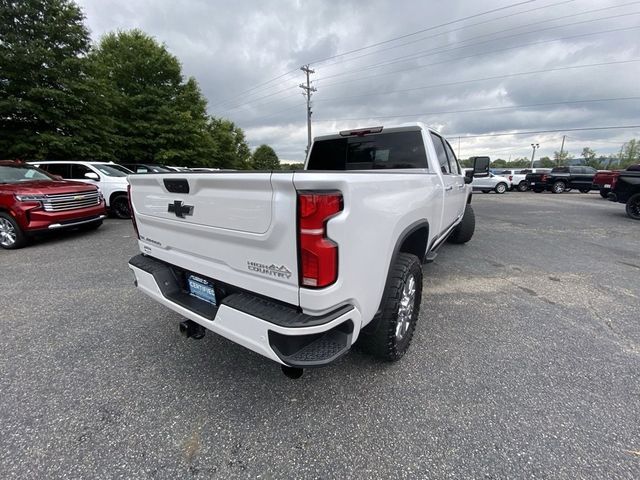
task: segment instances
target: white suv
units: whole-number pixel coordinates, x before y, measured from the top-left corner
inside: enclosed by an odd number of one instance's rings
[[[474,176],[473,181],[471,184],[473,190],[479,190],[484,193],[488,193],[492,190],[499,194],[503,194],[512,187],[512,184],[508,177],[501,176],[490,173],[488,175]]]
[[[86,183],[96,185],[104,197],[108,209],[118,218],[129,218],[130,214],[127,190],[128,189],[127,170],[116,164],[103,162],[77,161],[35,161],[30,163],[52,174],[68,180],[80,181]]]

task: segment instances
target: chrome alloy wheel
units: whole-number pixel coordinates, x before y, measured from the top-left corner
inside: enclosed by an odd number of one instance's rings
[[[415,305],[416,285],[415,277],[412,274],[405,283],[399,304],[396,329],[395,335],[397,341],[401,341],[405,336],[409,330],[411,323]]]
[[[0,218],[0,243],[2,246],[9,247],[13,245],[16,241],[17,235],[16,231],[12,223],[8,220],[4,218]]]

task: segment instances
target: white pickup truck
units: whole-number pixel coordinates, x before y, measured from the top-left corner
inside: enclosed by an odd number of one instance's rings
[[[188,173],[133,175],[129,177],[132,218],[142,253],[129,261],[138,289],[188,319],[179,325],[185,335],[200,339],[208,329],[281,364],[285,373],[294,378],[302,374],[302,368],[329,364],[347,352],[357,339],[365,350],[388,361],[401,358],[410,344],[418,316],[422,294],[422,264],[434,258],[436,250],[448,239],[454,243],[466,243],[473,235],[475,223],[471,202],[472,170],[465,176],[447,140],[421,123],[354,130],[315,138],[303,171]],[[488,171],[488,162],[476,161],[476,173]]]

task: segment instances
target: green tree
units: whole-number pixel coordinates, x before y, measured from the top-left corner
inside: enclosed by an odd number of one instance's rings
[[[556,166],[557,165],[556,161],[552,160],[547,156],[545,156],[536,161],[538,165],[536,166],[543,168],[552,168]]]
[[[620,159],[620,168],[625,168],[631,165],[635,164],[640,163],[640,143],[637,139],[632,139],[624,144],[619,155]]]
[[[600,168],[601,161],[596,158],[596,152],[592,149],[588,147],[584,147],[582,151],[582,156],[585,160],[585,165],[590,166],[594,168]]]
[[[91,72],[99,80],[108,86],[111,108],[109,113],[115,124],[118,141],[114,152],[117,159],[135,162],[155,162],[193,166],[206,164],[214,149],[207,127],[206,102],[195,79],[191,78],[184,82],[179,61],[153,38],[138,29],[124,32],[110,33],[104,36],[89,57]]]
[[[553,158],[555,162],[555,166],[561,166],[565,165],[568,159],[572,158],[568,151],[556,151],[554,152],[554,156]]]
[[[219,119],[211,117],[208,122],[207,127],[207,133],[209,141],[213,147],[213,152],[206,166],[230,169],[251,169],[250,158],[251,160],[251,152],[245,138],[244,132],[231,121],[224,119]]]
[[[280,165],[280,169],[283,170],[303,170],[304,168],[304,163],[302,162],[295,162],[293,163],[281,163]]]
[[[252,165],[253,169],[260,170],[280,170],[280,165],[279,160],[273,148],[265,144],[258,147],[255,151],[252,156]]]
[[[84,17],[79,7],[70,0],[0,0],[0,158],[14,157],[35,159],[50,158],[88,158],[111,159],[110,152],[101,147],[111,143],[112,124],[105,113],[109,106],[100,83],[89,78],[86,71],[86,56],[90,47],[89,33],[83,23]]]
[[[491,162],[491,167],[494,168],[506,168],[507,164],[507,162],[503,159],[497,159]]]

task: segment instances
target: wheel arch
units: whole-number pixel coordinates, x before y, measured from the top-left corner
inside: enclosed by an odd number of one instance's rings
[[[112,203],[115,198],[121,195],[127,196],[127,192],[125,191],[119,191],[119,190],[111,193],[109,197],[109,206],[110,208]]]
[[[393,267],[400,253],[408,253],[416,255],[422,263],[426,254],[429,238],[430,227],[429,223],[426,219],[422,219],[411,224],[400,234],[394,248],[387,268],[387,272],[384,287],[381,296],[376,314],[369,324],[366,325],[366,332],[376,331],[378,322],[377,320],[382,307],[382,303],[384,299],[384,295],[390,280]]]

